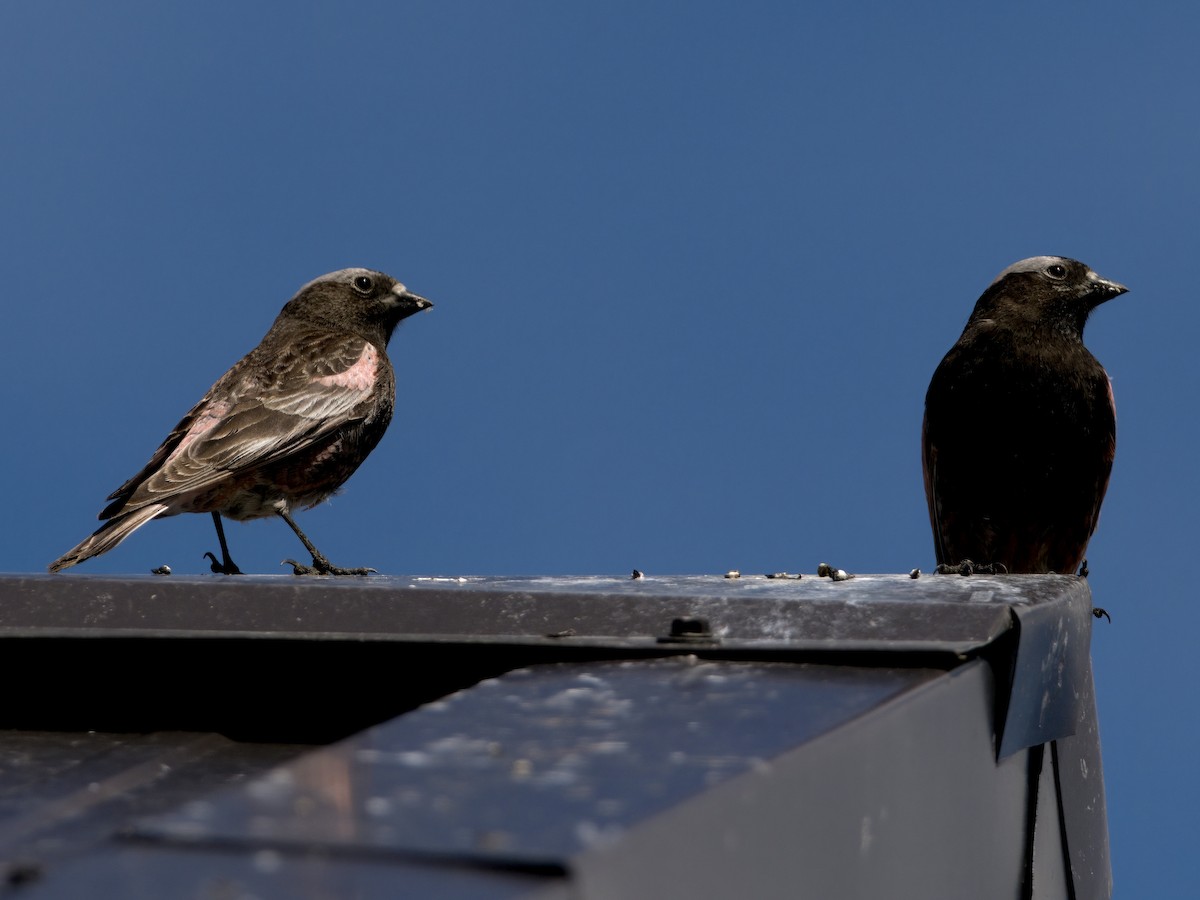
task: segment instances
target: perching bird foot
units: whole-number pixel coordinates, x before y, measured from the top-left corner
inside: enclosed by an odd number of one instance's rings
[[[210,559],[210,569],[214,574],[235,575],[243,574],[236,564],[227,555],[223,562],[219,562],[216,557],[212,552],[205,552],[204,557]]]
[[[335,566],[322,556],[314,556],[312,566],[302,564],[292,559],[286,559],[280,563],[293,566],[293,574],[298,576],[313,575],[354,576],[364,576],[378,572],[376,569],[367,567],[347,568]]]
[[[833,567],[824,562],[820,562],[817,568],[817,573],[818,577],[828,577],[835,582],[845,581],[853,579],[853,574],[849,573],[844,570]]]
[[[1098,618],[1105,618],[1111,624],[1111,617],[1105,609],[1098,607],[1096,607],[1091,610],[1093,617]]]
[[[966,576],[975,574],[986,575],[1004,575],[1009,573],[1006,567],[1003,563],[988,563],[984,564],[976,563],[969,559],[965,559],[956,565],[944,564],[939,564],[934,571],[938,574],[955,574]]]

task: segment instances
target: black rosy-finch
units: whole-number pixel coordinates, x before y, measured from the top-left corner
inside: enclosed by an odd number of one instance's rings
[[[935,371],[927,392],[922,434],[924,481],[938,564],[958,568],[966,561],[1013,573],[1077,573],[1084,561],[1086,548],[1096,526],[1114,459],[1116,438],[1115,407],[1108,373],[1083,344],[1083,331],[1090,313],[1100,304],[1128,291],[1122,284],[1102,278],[1081,262],[1062,257],[1040,256],[1018,261],[1001,272],[978,300],[962,334]]]
[[[380,441],[393,415],[396,379],[385,348],[399,321],[433,305],[384,273],[352,267],[328,274],[306,284],[283,308],[261,342],[222,376],[171,432],[142,469],[109,496],[110,502],[98,516],[105,523],[92,535],[48,566],[56,572],[108,551],[149,520],[184,513],[210,513],[216,526],[222,560],[209,553],[214,573],[239,574],[239,570],[230,557],[220,517],[242,521],[278,515],[293,529],[312,557],[311,567],[289,560],[297,574],[360,575],[373,570],[335,567],[318,551],[293,521],[292,512],[324,501],[348,479]]]

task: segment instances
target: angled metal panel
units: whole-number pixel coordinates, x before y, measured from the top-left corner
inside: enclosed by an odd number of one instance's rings
[[[19,881],[11,881],[7,890],[0,888],[0,896],[26,900],[168,900],[374,900],[572,900],[565,877],[550,874],[432,865],[402,859],[282,853],[268,849],[247,853],[238,848],[216,848],[203,852],[155,847],[119,845],[97,853],[70,858],[54,865],[25,870]]]
[[[1090,680],[1091,595],[1083,579],[1068,577],[1066,588],[1053,603],[1015,603],[1012,608],[1019,629],[1007,714],[1002,731],[1001,756],[1073,734],[1080,719],[1080,702],[1088,696],[1087,684]]]
[[[1071,736],[1054,741],[1051,745],[1058,785],[1060,808],[1076,900],[1106,900],[1113,890],[1099,729],[1092,676],[1090,667],[1083,682],[1077,685],[1080,695],[1076,728]]]
[[[243,638],[249,640],[430,642],[680,652],[690,645],[668,640],[673,619],[704,620],[712,637],[689,647],[718,652],[977,652],[1003,638],[1018,621],[1020,633],[999,750],[1002,756],[1073,733],[1080,685],[1089,667],[1090,593],[1083,578],[1052,576],[933,576],[914,580],[903,576],[863,576],[841,583],[820,579],[787,580],[756,577],[673,576],[635,580],[592,577],[548,578],[444,578],[300,579],[289,576],[167,578],[84,576],[0,576],[0,638]]]
[[[1039,768],[1035,789],[1037,793],[1034,805],[1035,814],[1032,824],[1034,834],[1030,846],[1028,900],[1060,900],[1073,897],[1078,900],[1091,894],[1072,893],[1072,882],[1064,839],[1064,831],[1056,773],[1056,765],[1048,749],[1039,747],[1029,755]]]
[[[779,754],[836,728],[940,674],[932,670],[874,669],[779,663],[752,663],[674,659],[541,666],[509,673],[300,759],[243,789],[138,826],[138,835],[175,843],[230,844],[337,848],[458,858],[504,865],[565,867],[571,856],[608,841],[641,821],[742,772],[766,765]]]
[[[928,900],[1016,900],[1024,877],[1025,823],[1028,814],[1027,761],[1023,752],[997,762],[989,698],[995,686],[989,666],[976,660],[896,697],[855,720],[664,813],[572,862],[583,900],[673,897],[840,900],[854,898],[898,897]]]
[[[627,648],[649,648],[669,632],[673,618],[707,618],[717,643],[725,649],[820,651],[846,650],[968,652],[992,642],[1011,628],[1011,606],[1055,604],[1080,581],[1068,576],[955,577],[859,576],[845,583],[816,578],[783,580],[763,577],[667,576],[635,580],[597,577],[525,578],[374,577],[367,579],[303,579],[290,576],[247,576],[141,577],[0,575],[0,637],[235,637],[289,639],[508,642],[547,642]]]

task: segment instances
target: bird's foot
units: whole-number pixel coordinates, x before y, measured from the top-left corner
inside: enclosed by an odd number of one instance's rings
[[[955,574],[966,576],[975,574],[986,575],[1003,575],[1008,574],[1007,567],[1001,563],[976,563],[968,558],[955,565],[945,564],[939,564],[934,571],[938,574]]]
[[[1091,610],[1092,616],[1098,619],[1105,618],[1110,624],[1112,620],[1108,612],[1104,608],[1096,607]]]
[[[1082,578],[1087,578],[1089,574],[1089,571],[1087,559],[1085,558],[1082,563],[1078,572],[1077,575]]]
[[[214,574],[235,575],[243,574],[236,564],[231,560],[227,556],[223,562],[219,562],[216,557],[212,552],[205,552],[204,557],[210,559],[210,569]]]
[[[828,577],[835,582],[851,580],[854,576],[844,570],[833,567],[823,562],[818,564],[817,571],[818,577]]]
[[[293,566],[293,574],[298,576],[313,575],[354,576],[364,576],[376,573],[376,569],[367,567],[345,568],[332,565],[327,559],[319,555],[314,555],[311,567],[292,559],[286,559],[280,563]]]

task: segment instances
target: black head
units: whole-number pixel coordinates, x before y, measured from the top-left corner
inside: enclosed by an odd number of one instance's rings
[[[1052,327],[1080,337],[1090,312],[1102,303],[1128,291],[1124,285],[1102,278],[1080,261],[1063,257],[1039,256],[1019,261],[1002,271],[978,300],[971,317],[971,324],[979,324],[985,320],[1000,321],[1013,325],[1039,328]]]
[[[405,286],[384,273],[362,268],[348,268],[324,275],[304,285],[281,311],[279,319],[305,322],[359,334],[381,345],[386,344],[397,324],[406,317],[433,306],[430,301],[408,291]]]

